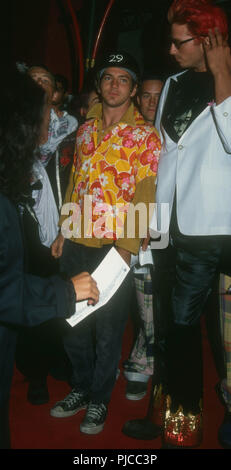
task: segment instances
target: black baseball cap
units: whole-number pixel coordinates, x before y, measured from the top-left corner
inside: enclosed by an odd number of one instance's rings
[[[96,71],[99,79],[101,78],[103,73],[107,68],[112,67],[117,67],[126,70],[131,76],[134,81],[137,82],[140,80],[140,72],[138,64],[134,58],[127,52],[117,50],[119,51],[113,51],[106,54],[101,58],[96,66]]]

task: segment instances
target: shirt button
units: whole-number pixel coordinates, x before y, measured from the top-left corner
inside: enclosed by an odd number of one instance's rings
[[[228,115],[227,111],[226,113],[225,111],[223,114],[224,117],[227,117]]]
[[[178,147],[180,151],[181,150],[184,148],[183,145],[179,145]]]

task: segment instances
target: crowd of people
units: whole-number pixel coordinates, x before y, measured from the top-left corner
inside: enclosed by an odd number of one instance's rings
[[[171,29],[170,52],[182,70],[166,79],[160,71],[141,71],[134,57],[126,51],[116,50],[104,54],[78,96],[69,95],[67,78],[59,74],[53,74],[45,65],[7,66],[0,91],[4,114],[0,118],[0,199],[1,211],[0,234],[0,343],[2,351],[0,385],[0,449],[10,448],[9,401],[14,362],[28,381],[28,400],[35,406],[49,401],[48,374],[68,382],[71,391],[51,407],[50,415],[55,418],[66,418],[86,409],[79,431],[93,436],[103,430],[113,389],[118,376],[123,336],[131,307],[132,293],[136,290],[139,326],[130,355],[123,363],[123,373],[127,380],[126,393],[127,400],[140,400],[147,394],[148,382],[152,380],[150,399],[155,400],[154,385],[161,391],[161,423],[156,421],[156,435],[162,434],[164,448],[193,448],[201,445],[203,425],[203,383],[201,320],[208,299],[221,275],[231,275],[231,217],[230,208],[231,184],[231,53],[228,41],[228,22],[225,12],[209,0],[174,0],[168,11],[168,19]],[[91,275],[113,246],[131,270],[112,298],[73,328],[66,321],[78,308],[78,302],[86,298],[89,304],[97,304],[100,294],[96,283]],[[229,364],[225,357],[225,348],[220,330],[215,328],[212,336],[219,339],[217,352],[224,362],[217,393],[225,405],[225,418],[218,432],[222,446],[231,448],[231,391],[227,377]],[[167,248],[153,246],[153,229],[162,238],[161,204],[169,205],[169,242]],[[141,436],[139,427],[131,428],[130,435]],[[128,224],[132,219],[133,233]]]

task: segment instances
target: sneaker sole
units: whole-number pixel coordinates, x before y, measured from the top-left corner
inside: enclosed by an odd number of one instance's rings
[[[145,397],[145,396],[147,393],[148,392],[143,392],[139,394],[132,394],[126,393],[126,398],[129,400],[136,401],[140,400]]]
[[[103,424],[97,426],[91,427],[85,426],[84,424],[80,424],[80,431],[85,434],[92,435],[98,434],[99,433],[103,430],[104,426],[104,422]]]
[[[87,404],[75,410],[69,411],[63,412],[65,411],[59,411],[51,409],[50,411],[50,415],[53,417],[58,418],[63,418],[72,416],[78,413],[78,412],[87,408]]]

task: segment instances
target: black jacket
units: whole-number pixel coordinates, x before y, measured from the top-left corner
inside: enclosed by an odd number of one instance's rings
[[[0,353],[0,448],[6,448],[10,447],[9,429],[8,420],[8,406],[11,381],[13,372],[15,347],[16,343],[17,331],[19,326],[34,326],[51,319],[56,318],[66,318],[74,313],[75,305],[75,301],[74,290],[71,283],[63,280],[57,276],[46,278],[42,278],[24,273],[24,255],[22,235],[21,233],[19,216],[16,207],[4,196],[0,194]]]

